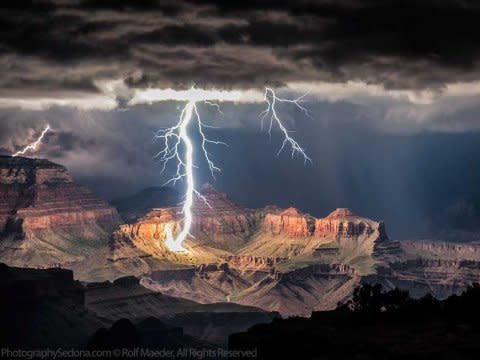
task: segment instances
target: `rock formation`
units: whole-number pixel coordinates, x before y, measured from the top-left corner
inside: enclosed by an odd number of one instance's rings
[[[419,241],[421,240],[414,241],[408,240],[410,241],[402,241],[401,244],[402,249],[409,258],[418,257],[419,254],[423,254],[423,257],[439,259],[460,260],[469,260],[480,261],[480,243],[476,242],[464,243],[457,243],[438,241]]]
[[[269,207],[254,210],[244,208],[230,201],[226,195],[214,189],[209,183],[202,187],[202,194],[207,202],[197,197],[193,206],[194,220],[192,228],[193,237],[187,239],[185,246],[189,249],[189,253],[173,253],[166,248],[165,243],[167,224],[175,234],[181,230],[182,218],[178,208],[163,208],[153,209],[133,223],[121,225],[112,238],[110,259],[115,267],[135,259],[164,261],[163,265],[148,269],[142,284],[150,289],[173,296],[206,303],[230,301],[246,305],[257,306],[270,311],[277,311],[284,315],[306,315],[314,309],[329,309],[348,296],[361,277],[373,273],[375,265],[379,261],[374,258],[376,244],[388,242],[383,223],[356,216],[349,209],[337,209],[325,218],[317,219],[294,208],[284,209]]]
[[[288,236],[297,237],[304,237],[311,236],[314,231],[313,225],[315,221],[312,217],[301,214],[297,209],[291,207],[285,210],[274,210],[266,209],[266,214],[262,222],[262,230],[267,233],[274,235],[284,234]]]
[[[460,244],[419,241],[393,241],[388,239],[384,224],[356,215],[350,209],[338,208],[323,218],[317,218],[293,208],[283,209],[271,206],[259,209],[249,209],[239,206],[208,184],[202,187],[201,192],[206,201],[196,197],[192,210],[194,214],[191,232],[185,243],[188,253],[173,253],[165,245],[168,225],[174,236],[181,230],[183,218],[178,206],[149,209],[153,203],[136,200],[131,222],[118,226],[117,212],[105,202],[94,197],[88,190],[75,184],[65,168],[44,160],[0,157],[0,258],[10,264],[43,267],[61,264],[74,270],[77,278],[90,281],[101,281],[131,275],[141,278],[141,282],[126,286],[139,296],[130,305],[130,311],[146,314],[134,302],[144,298],[146,302],[163,300],[171,296],[201,303],[232,302],[278,312],[284,315],[308,315],[313,310],[328,310],[351,295],[353,288],[361,282],[379,282],[388,287],[399,286],[419,296],[431,291],[440,298],[457,291],[480,278],[480,247],[478,243]],[[121,289],[120,283],[91,290],[100,294]],[[108,307],[102,308],[103,301],[92,301],[93,306],[108,314]],[[148,209],[141,217],[138,209]]]
[[[259,218],[259,214],[254,210],[244,208],[230,201],[225,193],[222,193],[213,188],[208,182],[202,186],[200,193],[205,197],[207,203],[197,197],[192,210],[194,215],[194,221],[192,227],[192,234],[199,239],[217,247],[224,249],[234,249],[242,246],[257,229]]]
[[[182,219],[178,208],[167,208],[153,209],[135,223],[123,225],[114,233],[112,247],[116,254],[113,258],[123,258],[133,247],[158,258],[177,261],[187,264],[199,259],[204,262],[219,261],[226,255],[256,256],[263,258],[289,258],[302,255],[310,255],[325,256],[330,250],[332,255],[338,255],[338,248],[354,247],[371,255],[375,242],[387,239],[383,224],[357,216],[347,209],[338,209],[323,219],[317,219],[310,215],[300,213],[295,207],[283,210],[275,207],[268,207],[261,209],[246,209],[230,201],[225,194],[217,191],[209,184],[205,184],[201,191],[207,202],[197,197],[193,206],[194,219],[191,232],[194,237],[187,239],[186,244],[195,259],[190,259],[170,253],[164,244],[166,235],[165,225],[169,224],[174,236],[181,230]],[[209,253],[208,258],[202,258]]]
[[[332,212],[325,218],[315,220],[315,231],[314,235],[317,237],[338,236],[350,237],[373,233],[375,229],[371,225],[370,223],[364,221],[359,217],[353,214],[349,209],[339,208]]]
[[[87,189],[75,183],[65,167],[45,160],[0,156],[0,259],[14,265],[42,266],[55,265],[82,259],[88,252],[106,244],[112,231],[119,223],[120,219],[116,210],[104,201],[97,198]]]
[[[266,208],[261,210],[264,216],[259,230],[240,251],[240,255],[248,255],[265,257],[296,258],[306,257],[315,258],[315,262],[338,263],[350,264],[353,260],[361,273],[373,272],[374,263],[372,256],[376,244],[384,242],[388,239],[383,223],[357,216],[347,209],[337,209],[326,217],[317,219],[307,214],[301,214],[298,210],[291,208],[283,211],[275,208]]]
[[[201,192],[207,202],[197,196],[192,209],[194,216],[191,232],[194,237],[187,240],[186,246],[190,248],[190,254],[176,254],[169,251],[165,246],[166,232],[165,226],[170,226],[174,237],[181,231],[182,221],[181,208],[177,207],[152,209],[134,223],[121,225],[118,230],[114,232],[111,244],[112,253],[110,257],[114,262],[133,256],[138,256],[137,249],[144,254],[150,255],[158,259],[188,264],[197,264],[215,261],[244,245],[257,229],[260,216],[258,212],[241,207],[230,201],[224,193],[219,192],[207,183],[202,187]]]
[[[379,250],[375,255],[384,259],[383,264],[377,268],[375,273],[366,277],[361,281],[369,283],[380,283],[389,290],[395,286],[409,291],[412,296],[417,297],[423,296],[429,293],[440,299],[445,298],[452,294],[458,294],[469,285],[480,282],[480,244],[475,242],[469,243],[451,243],[439,241],[423,241],[425,240],[395,242],[393,246],[387,243],[379,245]],[[391,247],[386,254],[383,250],[385,245]]]

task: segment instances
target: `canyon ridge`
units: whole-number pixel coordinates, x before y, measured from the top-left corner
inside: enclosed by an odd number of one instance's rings
[[[381,283],[386,288],[400,287],[409,291],[414,297],[430,293],[441,298],[460,291],[470,284],[480,280],[480,242],[459,243],[435,241],[396,241],[388,237],[385,224],[361,216],[345,208],[337,208],[321,219],[292,208],[284,209],[272,206],[256,209],[248,209],[231,201],[226,195],[207,183],[200,189],[208,204],[199,198],[195,199],[193,210],[194,218],[191,235],[185,242],[187,253],[172,253],[165,245],[166,225],[176,234],[182,229],[182,216],[173,192],[164,188],[157,192],[158,203],[145,193],[125,199],[118,210],[75,182],[65,167],[40,159],[16,158],[1,156],[0,164],[0,261],[10,266],[34,268],[51,268],[60,267],[73,270],[75,279],[92,284],[90,292],[97,297],[89,303],[104,312],[109,306],[98,307],[98,303],[115,304],[120,298],[128,298],[128,291],[120,291],[111,282],[126,277],[134,278],[127,284],[150,300],[153,294],[162,294],[169,299],[179,299],[190,307],[194,304],[237,304],[242,309],[256,309],[288,316],[309,316],[312,311],[331,309],[350,298],[355,287],[363,283]],[[122,295],[112,296],[111,289]]]

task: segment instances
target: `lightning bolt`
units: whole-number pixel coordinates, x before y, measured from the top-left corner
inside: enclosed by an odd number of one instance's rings
[[[191,209],[193,205],[194,195],[196,195],[205,202],[207,206],[210,206],[206,198],[196,189],[195,184],[193,170],[194,166],[193,161],[193,144],[188,132],[188,128],[191,123],[196,120],[199,133],[201,136],[201,148],[213,178],[216,172],[222,171],[217,167],[211,159],[207,148],[208,144],[223,145],[227,145],[226,143],[209,139],[206,135],[205,128],[210,127],[202,121],[195,101],[189,101],[182,110],[177,124],[171,127],[164,129],[158,131],[155,137],[163,141],[163,148],[155,157],[160,158],[163,163],[162,172],[165,171],[167,164],[171,161],[176,161],[176,171],[173,177],[168,180],[166,184],[174,184],[181,179],[185,179],[187,186],[185,196],[181,213],[184,215],[183,228],[174,240],[171,229],[166,230],[166,239],[165,244],[171,251],[178,252],[185,252],[186,250],[182,244],[190,232],[193,218]],[[181,146],[184,150],[184,157],[181,156]],[[211,105],[219,105],[214,103],[206,102]]]
[[[155,138],[163,142],[163,148],[154,156],[163,162],[162,173],[166,170],[167,165],[172,161],[176,163],[176,172],[165,184],[174,184],[178,181],[184,179],[187,185],[182,209],[180,213],[183,214],[183,224],[181,232],[174,238],[171,225],[167,224],[165,231],[166,238],[165,244],[171,252],[185,252],[189,251],[182,244],[189,235],[193,219],[192,210],[195,195],[205,202],[207,206],[211,206],[207,200],[195,187],[193,157],[194,147],[188,131],[191,122],[196,122],[201,139],[201,149],[213,178],[217,172],[222,172],[213,162],[207,149],[208,145],[228,145],[221,141],[212,140],[206,136],[205,129],[213,127],[202,122],[197,106],[197,102],[202,101],[206,104],[215,107],[221,114],[221,109],[217,103],[212,102],[212,97],[201,99],[196,96],[191,96],[195,99],[187,101],[180,114],[178,121],[175,125],[160,130],[155,134]],[[261,114],[262,121],[268,117],[270,121],[268,132],[270,134],[275,123],[285,138],[277,154],[278,155],[287,147],[291,147],[292,157],[298,152],[303,157],[305,162],[311,161],[305,151],[296,140],[291,137],[289,132],[278,115],[276,105],[278,103],[289,103],[294,105],[308,116],[310,116],[307,109],[300,104],[304,96],[291,100],[278,97],[272,88],[266,88],[264,96],[267,107]],[[198,95],[198,91],[192,87],[193,94]]]
[[[12,155],[12,157],[16,157],[22,155],[23,155],[29,151],[35,151],[41,143],[42,142],[44,137],[50,129],[50,125],[47,124],[47,125],[41,133],[39,137],[38,137],[36,141],[28,145],[24,148],[22,150],[18,151]]]
[[[269,124],[268,133],[271,138],[271,133],[274,123],[275,123],[283,135],[284,139],[280,148],[277,153],[277,156],[289,145],[291,149],[291,153],[292,159],[297,152],[304,158],[304,162],[311,161],[311,159],[297,141],[290,136],[288,131],[280,119],[277,112],[276,106],[277,102],[289,103],[293,104],[310,118],[311,116],[307,109],[300,104],[301,100],[308,94],[305,94],[293,100],[280,98],[276,94],[273,89],[267,87],[265,91],[264,97],[267,107],[261,114],[261,119],[262,129],[265,118],[269,117]]]

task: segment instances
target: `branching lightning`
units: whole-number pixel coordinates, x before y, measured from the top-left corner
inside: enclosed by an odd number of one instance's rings
[[[166,225],[165,232],[166,237],[165,244],[169,250],[175,252],[184,252],[188,251],[183,245],[184,240],[189,236],[193,219],[192,210],[195,194],[209,206],[208,202],[195,187],[193,157],[194,147],[188,131],[194,121],[197,125],[201,140],[201,149],[212,176],[221,171],[212,160],[208,150],[209,145],[228,145],[221,141],[212,140],[206,136],[205,129],[213,127],[202,122],[197,106],[197,102],[201,101],[216,108],[222,114],[219,104],[211,101],[224,100],[223,96],[216,98],[210,95],[199,99],[197,89],[192,88],[192,97],[182,109],[177,123],[170,127],[159,130],[154,137],[162,142],[163,148],[154,156],[163,162],[162,172],[166,170],[167,165],[171,162],[176,163],[176,169],[173,175],[165,184],[174,184],[178,181],[185,179],[187,186],[181,213],[183,217],[183,224],[181,232],[175,238],[170,224]],[[292,157],[298,152],[306,162],[311,160],[297,141],[293,139],[278,115],[276,106],[277,102],[294,104],[299,109],[309,116],[308,110],[299,103],[305,95],[293,100],[279,98],[271,88],[266,88],[264,99],[268,107],[261,113],[262,121],[269,116],[270,121],[268,132],[270,134],[275,123],[284,137],[282,145],[277,154],[281,153],[286,147],[291,147]]]
[[[207,137],[204,129],[210,126],[202,121],[195,101],[189,101],[182,110],[177,124],[171,127],[160,130],[156,133],[156,138],[163,140],[163,149],[155,155],[163,162],[162,172],[165,171],[167,164],[171,161],[176,161],[176,171],[173,177],[168,180],[166,184],[173,183],[185,178],[187,185],[185,197],[181,213],[185,216],[182,230],[174,240],[171,229],[166,234],[166,245],[171,251],[178,252],[186,251],[182,243],[189,234],[192,223],[192,207],[195,194],[200,198],[209,206],[207,199],[196,189],[195,184],[193,170],[194,166],[193,161],[193,145],[188,132],[188,128],[192,121],[196,120],[199,133],[201,136],[201,147],[211,173],[214,178],[216,172],[222,171],[212,161],[207,148],[208,144],[223,145],[227,145],[226,143],[219,141],[212,140]],[[184,150],[184,157],[181,156],[181,146]]]
[[[274,90],[270,88],[266,88],[264,96],[265,102],[267,103],[267,107],[261,114],[262,129],[264,120],[269,116],[269,124],[268,133],[270,137],[274,123],[277,125],[284,138],[281,146],[277,154],[277,156],[289,145],[291,149],[291,153],[292,159],[297,152],[303,157],[305,162],[312,161],[305,151],[296,140],[292,138],[277,114],[276,103],[278,102],[289,103],[293,104],[302,111],[309,117],[311,117],[307,109],[300,104],[300,101],[307,95],[305,94],[293,100],[280,98],[275,94]]]
[[[43,139],[47,133],[50,129],[50,125],[47,124],[47,125],[41,133],[39,137],[38,137],[36,141],[28,145],[21,150],[13,154],[12,157],[15,157],[23,155],[29,151],[35,151],[41,143]]]

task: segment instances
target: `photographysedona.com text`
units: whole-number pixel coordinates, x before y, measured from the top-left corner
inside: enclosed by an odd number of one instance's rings
[[[115,358],[122,358],[129,359],[133,358],[146,359],[196,359],[200,360],[207,359],[224,359],[233,358],[237,359],[241,358],[250,359],[254,359],[258,357],[257,349],[247,350],[230,350],[222,348],[210,349],[212,348],[180,348],[176,349],[124,348],[97,350],[86,350],[70,348],[70,349],[59,348],[55,349],[48,348],[40,349],[20,349],[0,348],[0,359],[71,359],[92,358],[104,359]]]

